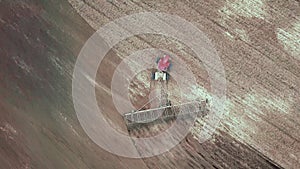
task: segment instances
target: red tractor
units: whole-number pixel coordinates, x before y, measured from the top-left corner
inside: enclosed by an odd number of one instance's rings
[[[158,70],[152,73],[152,79],[154,80],[156,80],[163,79],[161,80],[165,81],[169,80],[169,76],[170,76],[167,71],[169,71],[169,70],[171,66],[170,57],[169,55],[165,55],[161,58],[157,58],[156,64],[157,62],[157,68]]]

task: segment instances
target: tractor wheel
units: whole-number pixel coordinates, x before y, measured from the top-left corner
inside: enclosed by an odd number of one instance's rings
[[[168,81],[170,77],[169,73],[166,72],[166,80]]]
[[[152,72],[151,79],[154,80],[155,80],[155,72]]]
[[[168,71],[170,71],[172,67],[172,63],[171,62],[167,70]]]
[[[156,58],[156,62],[158,65],[158,63],[161,58],[159,57]]]

